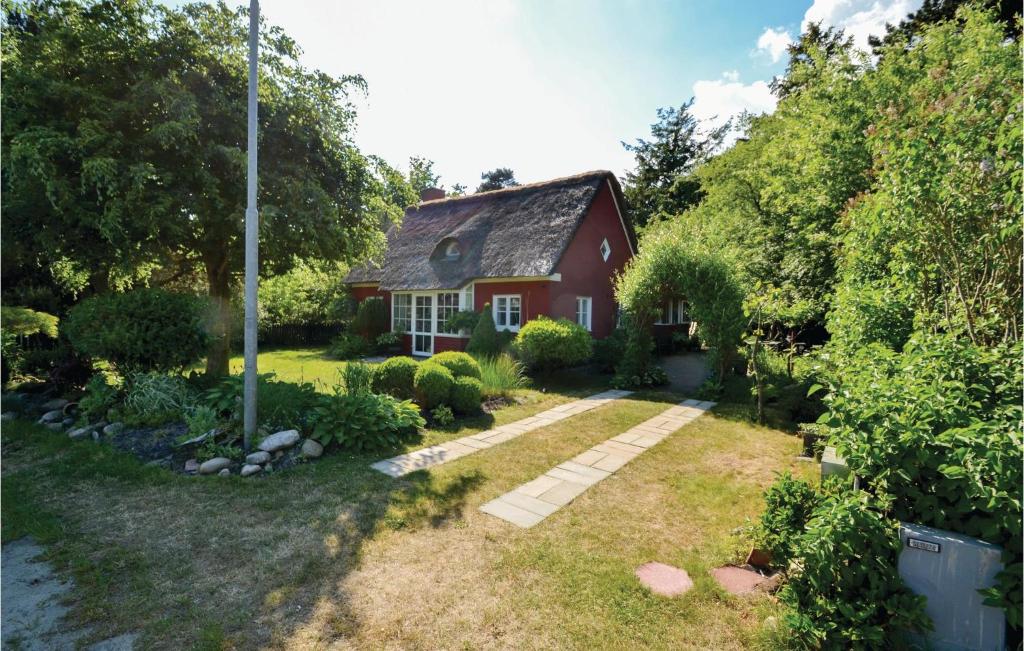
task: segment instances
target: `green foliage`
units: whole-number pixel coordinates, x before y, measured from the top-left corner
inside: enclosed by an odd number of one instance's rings
[[[349,315],[349,293],[343,281],[347,271],[346,265],[338,262],[316,265],[300,260],[294,267],[282,274],[260,279],[258,304],[259,310],[259,325],[261,329],[290,324],[331,324],[340,322]]]
[[[378,350],[386,352],[393,349],[400,349],[402,341],[402,334],[397,332],[385,332],[378,336],[375,341],[376,346]]]
[[[439,187],[440,175],[433,170],[435,162],[429,159],[416,156],[409,157],[409,166],[408,183],[411,187],[412,191],[418,196],[420,192],[429,188],[435,188]]]
[[[913,337],[900,354],[875,343],[852,355],[826,400],[830,411],[822,419],[833,442],[854,473],[870,479],[873,492],[892,496],[891,517],[974,536],[1001,546],[1007,553],[1005,574],[1013,590],[999,596],[999,604],[1006,609],[1009,623],[1020,626],[1022,511],[1020,488],[1024,483],[1024,459],[1020,429],[1022,410],[1020,397],[1024,388],[1020,371],[1021,344],[982,348],[949,336],[927,335]]]
[[[58,333],[58,325],[59,319],[54,315],[22,307],[1,306],[0,311],[0,326],[6,332],[18,336],[29,336],[40,333],[52,338],[56,338]]]
[[[308,429],[311,409],[317,404],[318,395],[312,384],[275,381],[272,373],[258,375],[257,388],[257,421],[260,426],[264,425],[285,428]],[[201,400],[203,404],[213,409],[219,417],[228,419],[237,426],[242,422],[242,402],[244,386],[244,378],[243,373],[223,378],[217,385],[204,392]]]
[[[528,367],[546,371],[582,364],[590,357],[593,341],[588,331],[583,327],[564,318],[553,320],[543,316],[529,321],[521,327],[514,344],[517,353]]]
[[[467,414],[475,413],[479,411],[482,398],[483,386],[481,380],[471,377],[466,376],[462,377],[456,377],[451,390],[450,397],[450,402],[451,406],[456,413]]]
[[[95,373],[86,384],[83,395],[78,402],[79,409],[88,422],[94,422],[105,418],[108,411],[120,402],[121,392],[119,388],[108,384],[106,378],[103,373]]]
[[[445,324],[445,328],[447,332],[456,333],[472,333],[475,329],[482,314],[471,310],[462,310],[448,318]]]
[[[360,303],[350,327],[352,332],[358,334],[368,341],[373,341],[379,336],[389,330],[387,306],[381,297],[368,297]]]
[[[327,353],[331,358],[342,360],[348,360],[357,358],[366,355],[369,350],[369,345],[366,339],[360,335],[348,332],[343,332],[335,337],[328,348]]]
[[[625,174],[624,196],[635,225],[642,227],[653,220],[680,214],[689,207],[698,203],[702,195],[699,181],[693,175],[694,170],[709,159],[722,143],[730,128],[729,124],[707,130],[702,134],[701,124],[690,112],[693,102],[692,98],[677,109],[673,107],[657,109],[658,122],[650,126],[652,141],[638,139],[634,145],[623,143],[624,148],[635,156],[636,168]]]
[[[345,393],[352,394],[370,392],[373,378],[373,369],[367,364],[360,362],[350,362],[344,366],[340,372],[341,380],[341,386]]]
[[[805,481],[796,479],[787,471],[776,479],[765,493],[765,508],[761,515],[756,537],[758,547],[772,554],[772,565],[785,569],[796,554],[798,543],[812,512],[821,501],[813,487]]]
[[[784,616],[794,641],[803,648],[845,649],[850,648],[900,648],[906,643],[903,637],[906,631],[927,630],[931,624],[924,611],[925,597],[912,594],[903,584],[897,569],[897,561],[901,548],[898,531],[899,523],[885,516],[885,508],[864,492],[856,491],[825,498],[820,506],[814,509],[797,546],[798,564],[780,594],[781,601],[792,609]]]
[[[478,357],[492,357],[498,355],[501,350],[501,345],[496,328],[490,303],[486,303],[474,328],[466,349],[471,354]]]
[[[509,396],[512,391],[525,387],[529,382],[524,365],[506,353],[493,357],[482,357],[477,360],[481,370],[482,393],[486,396]]]
[[[426,409],[431,409],[441,404],[448,403],[455,378],[449,369],[428,360],[420,364],[414,375],[414,389],[417,403]]]
[[[197,399],[195,392],[185,379],[180,376],[154,372],[131,375],[127,380],[124,406],[130,416],[136,417],[137,422],[156,425],[172,420],[179,420],[192,409]]]
[[[449,370],[455,378],[466,377],[474,378],[479,380],[481,377],[481,369],[479,364],[469,353],[454,351],[446,351],[433,355],[428,361],[443,366]]]
[[[616,374],[612,381],[612,385],[616,388],[623,389],[632,389],[649,388],[667,385],[670,382],[668,376],[664,369],[655,365],[650,365],[632,374]]]
[[[612,373],[621,363],[626,350],[628,338],[628,332],[626,327],[618,326],[608,337],[593,341],[593,361],[601,373]]]
[[[198,437],[211,431],[218,427],[219,420],[217,411],[210,407],[205,405],[198,405],[188,413],[185,414],[184,420],[188,427],[188,438]]]
[[[334,446],[347,450],[359,452],[388,448],[400,442],[401,436],[425,425],[416,405],[409,401],[400,401],[390,396],[365,392],[355,393],[337,393],[329,396],[319,396],[314,412],[311,436],[325,446]]]
[[[211,459],[221,457],[230,459],[234,461],[240,461],[244,456],[244,452],[239,446],[218,443],[212,438],[205,441],[196,449],[195,454],[197,461],[202,463]]]
[[[503,189],[520,185],[514,178],[514,172],[509,168],[498,168],[481,174],[481,184],[477,187],[476,192],[484,192]]]
[[[631,260],[616,282],[616,297],[629,316],[629,343],[617,374],[624,378],[641,376],[652,362],[653,342],[650,337],[650,328],[665,300],[686,297],[691,317],[699,324],[699,337],[710,348],[717,363],[719,378],[723,377],[730,365],[746,323],[743,312],[744,293],[731,261],[685,231],[685,222],[675,222],[649,231],[639,254]]]
[[[430,411],[431,418],[435,424],[442,427],[446,427],[454,423],[455,417],[452,408],[446,405],[440,405]]]
[[[411,399],[414,395],[414,379],[419,363],[411,357],[405,356],[398,356],[387,359],[373,368],[372,388],[374,392],[388,394],[400,399]]]
[[[203,303],[194,296],[170,292],[154,288],[145,288],[122,293],[103,294],[84,300],[73,308],[65,322],[67,336],[76,350],[89,357],[106,360],[123,376],[139,372],[180,370],[200,359],[206,344],[206,336],[202,327]]]

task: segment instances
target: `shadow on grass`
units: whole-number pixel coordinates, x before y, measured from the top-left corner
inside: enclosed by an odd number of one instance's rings
[[[290,641],[301,646],[311,627],[317,631],[315,640],[351,637],[361,625],[350,606],[343,579],[358,566],[364,543],[387,531],[448,527],[462,519],[467,496],[486,479],[478,470],[440,478],[424,470],[395,480],[368,468],[381,453],[360,455],[332,454],[312,463],[257,479],[182,476],[142,465],[133,457],[101,444],[69,441],[66,436],[25,421],[9,421],[3,427],[2,532],[4,542],[30,535],[47,548],[46,559],[75,580],[73,624],[93,626],[97,639],[121,632],[142,630],[144,645],[203,648],[279,646]]]

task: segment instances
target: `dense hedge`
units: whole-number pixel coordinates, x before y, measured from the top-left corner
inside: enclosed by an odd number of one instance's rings
[[[481,379],[481,368],[477,361],[467,353],[455,351],[446,351],[433,355],[429,360],[430,362],[441,365],[450,370],[455,378],[464,377],[471,377],[477,379]]]
[[[465,376],[456,378],[451,390],[450,399],[451,408],[457,413],[464,414],[470,414],[479,411],[482,398],[482,382],[478,379],[471,377]]]
[[[439,405],[448,403],[455,379],[451,371],[440,365],[427,361],[420,364],[414,376],[414,386],[417,404],[426,409],[432,409]]]
[[[521,327],[514,344],[517,353],[528,367],[544,371],[581,364],[590,357],[593,343],[590,333],[583,327],[564,318],[553,320],[543,316],[529,321]]]
[[[141,371],[168,371],[181,369],[200,360],[205,352],[207,338],[203,327],[204,303],[195,296],[151,288],[145,288],[122,293],[105,294],[87,299],[72,308],[65,322],[67,336],[76,350],[89,357],[108,361],[123,375]]]
[[[388,394],[401,399],[411,399],[414,395],[414,379],[419,363],[411,357],[405,356],[397,356],[388,359],[376,366],[373,371],[372,387],[374,392]]]

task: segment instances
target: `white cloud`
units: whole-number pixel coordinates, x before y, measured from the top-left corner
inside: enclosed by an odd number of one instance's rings
[[[720,126],[728,120],[744,111],[756,114],[773,112],[777,103],[777,99],[770,90],[768,83],[762,80],[747,84],[728,79],[722,80],[700,80],[693,85],[694,101],[691,111],[694,117],[706,122],[711,126]],[[735,131],[725,145],[731,144],[736,135]]]
[[[814,0],[812,6],[806,11],[800,28],[804,32],[810,23],[820,22],[826,27],[834,26],[843,28],[846,34],[853,37],[855,46],[869,52],[868,35],[884,35],[886,23],[897,24],[909,13],[920,8],[923,0]]]
[[[756,53],[767,55],[771,59],[772,63],[777,63],[786,53],[786,49],[794,41],[788,31],[780,27],[776,29],[770,27],[765,29],[758,39]]]
[[[726,80],[732,82],[737,82],[739,79],[739,70],[732,70],[730,71],[726,71],[722,73],[722,77]]]

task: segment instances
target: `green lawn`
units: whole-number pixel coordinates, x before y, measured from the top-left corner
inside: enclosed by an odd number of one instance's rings
[[[328,392],[338,381],[338,374],[347,362],[329,358],[326,354],[326,348],[305,348],[273,350],[259,353],[257,361],[259,373],[274,372],[278,380],[313,383],[319,391]],[[243,358],[241,354],[231,357],[230,368],[232,373],[241,373],[245,367]]]
[[[445,430],[430,430],[402,447],[372,455],[331,454],[317,462],[261,479],[189,478],[142,466],[131,458],[91,442],[75,443],[28,422],[6,423],[3,429],[3,539],[32,534],[47,547],[50,559],[76,579],[74,615],[95,628],[96,639],[122,631],[141,630],[144,646],[158,648],[544,648],[744,648],[773,646],[762,621],[778,609],[768,597],[737,599],[720,591],[706,572],[721,563],[741,561],[747,542],[733,532],[761,509],[760,493],[780,470],[810,475],[817,466],[794,461],[801,442],[782,432],[748,424],[728,405],[686,426],[532,529],[522,530],[478,511],[479,505],[666,408],[680,397],[662,393],[638,394],[449,463],[395,481],[367,467],[379,458],[509,422],[600,389],[600,379],[574,377],[522,392],[523,403]],[[635,582],[633,569],[654,559],[686,568],[697,587],[680,599],[652,597]],[[320,379],[338,366],[307,352],[281,351],[260,356],[284,379]]]

